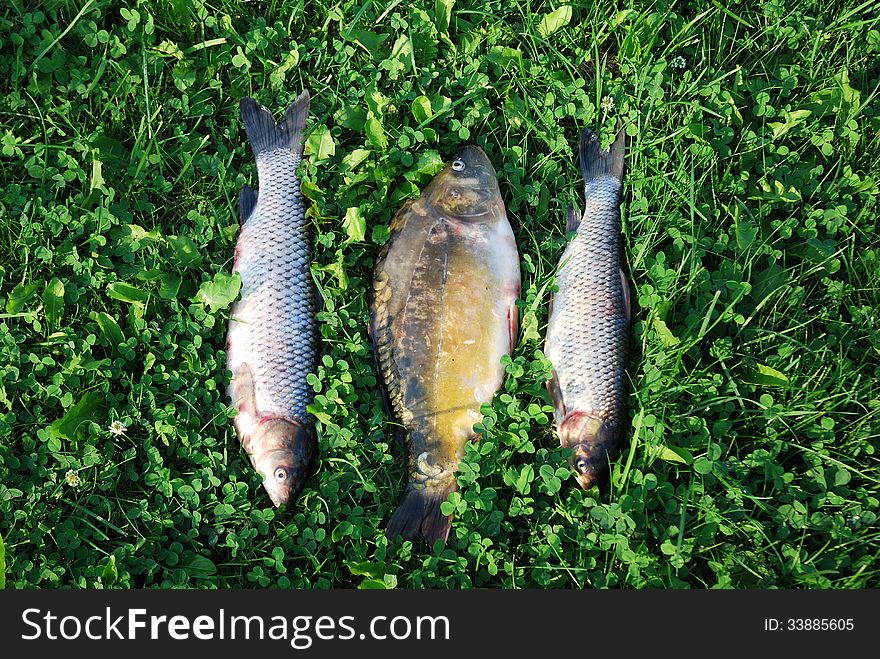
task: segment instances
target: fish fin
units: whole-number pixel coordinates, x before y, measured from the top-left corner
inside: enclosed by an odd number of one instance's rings
[[[632,319],[632,312],[631,289],[628,279],[622,267],[620,271],[621,284],[623,293],[623,300],[626,316],[627,326],[631,325]]]
[[[257,203],[257,193],[247,185],[245,185],[240,189],[239,200],[239,218],[242,225],[246,222],[252,213]]]
[[[230,385],[232,401],[237,411],[234,423],[237,430],[243,447],[246,453],[251,454],[251,443],[253,433],[257,425],[258,413],[256,405],[255,388],[251,369],[247,363],[242,363],[236,370]]]
[[[286,109],[285,118],[281,123],[276,123],[271,111],[257,103],[254,99],[247,97],[240,100],[240,109],[246,132],[255,157],[262,153],[282,149],[288,149],[300,156],[302,149],[302,136],[308,114],[310,96],[307,89]]]
[[[457,481],[453,478],[447,486],[440,488],[426,488],[418,490],[408,486],[398,507],[392,515],[386,527],[386,536],[391,539],[397,536],[412,540],[419,531],[431,548],[438,539],[446,543],[451,527],[451,516],[443,515],[440,508],[450,493],[457,490]]]
[[[389,225],[390,233],[393,235],[401,231],[406,224],[411,207],[418,201],[418,198],[410,198],[405,200],[393,217]],[[383,251],[387,252],[387,248],[391,243],[390,239],[386,244]]]
[[[599,134],[588,128],[583,130],[580,137],[579,148],[580,169],[585,183],[603,176],[612,176],[621,181],[623,177],[625,142],[625,131],[619,125],[617,138],[608,151],[603,151],[600,145]]]
[[[554,367],[552,371],[551,379],[547,381],[546,386],[554,408],[554,417],[558,425],[566,417],[566,409],[557,373]]]
[[[569,205],[567,209],[565,232],[567,233],[578,230],[582,217],[580,209],[573,205]]]
[[[236,371],[233,383],[233,389],[235,404],[239,411],[250,414],[256,418],[257,412],[256,404],[255,387],[252,372],[248,363],[242,363]]]
[[[371,341],[373,360],[378,382],[384,410],[387,416],[391,418],[395,418],[393,407],[384,377],[383,370],[380,363],[379,350],[379,344],[376,331],[375,323],[374,300],[375,292],[372,292],[370,303],[371,312],[368,327],[368,333]],[[403,429],[398,429],[397,436],[398,442],[402,443],[400,431]]]
[[[382,359],[383,353],[387,360],[393,360],[393,355],[382,351],[392,351],[387,342],[383,345],[380,338],[385,337],[387,341],[389,328],[385,327],[385,331],[380,337],[377,314],[380,307],[384,308],[384,303],[377,301],[375,289],[373,287],[369,301],[370,311],[370,318],[368,330],[372,347],[373,360],[384,410],[389,419],[396,420],[400,416],[396,413],[392,393],[399,400],[401,385],[399,375],[393,365],[393,361],[387,362],[383,369]],[[397,424],[394,431],[395,442],[399,448],[405,449],[407,444],[405,428]]]
[[[512,354],[516,346],[517,337],[519,328],[519,320],[518,309],[513,302],[508,309],[508,324],[510,343],[509,354]]]

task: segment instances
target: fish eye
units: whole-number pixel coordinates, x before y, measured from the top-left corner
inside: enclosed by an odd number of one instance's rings
[[[463,160],[457,159],[452,164],[452,169],[457,172],[461,172],[466,169],[466,165]]]
[[[284,481],[287,477],[287,473],[283,468],[279,467],[274,471],[274,477],[279,481]]]

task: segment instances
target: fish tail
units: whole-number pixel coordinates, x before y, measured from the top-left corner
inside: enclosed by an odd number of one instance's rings
[[[623,176],[625,141],[625,131],[619,125],[617,138],[608,151],[602,151],[600,144],[599,135],[587,127],[581,133],[579,145],[579,153],[580,167],[585,183],[597,178],[610,175],[622,181]]]
[[[451,492],[457,490],[457,481],[452,478],[450,483],[444,487],[416,489],[409,485],[398,507],[392,515],[386,527],[386,536],[392,539],[398,535],[406,539],[413,539],[420,530],[427,543],[432,547],[439,538],[445,543],[450,531],[451,515],[443,515],[440,508]]]
[[[276,123],[271,111],[257,103],[254,99],[247,97],[240,100],[240,109],[246,132],[255,157],[265,152],[288,149],[300,156],[302,149],[302,138],[308,114],[310,99],[309,90],[304,90],[288,108],[282,123]]]

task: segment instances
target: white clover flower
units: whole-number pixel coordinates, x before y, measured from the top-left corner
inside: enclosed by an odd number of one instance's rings
[[[65,475],[65,479],[68,485],[72,487],[76,487],[80,485],[81,481],[79,476],[77,472],[73,470],[68,470]]]
[[[614,107],[614,99],[610,96],[606,96],[602,98],[601,105],[601,109],[606,113],[610,112]]]
[[[683,56],[679,55],[672,60],[671,66],[676,69],[682,70],[686,68],[686,61]]]
[[[110,433],[116,436],[120,436],[126,433],[127,428],[122,422],[118,420],[114,420],[110,425],[108,429]]]

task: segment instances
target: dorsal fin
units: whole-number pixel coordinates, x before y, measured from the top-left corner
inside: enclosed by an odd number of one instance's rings
[[[577,230],[582,218],[582,212],[575,206],[569,205],[567,210],[566,223],[565,229],[566,233]]]
[[[239,218],[242,225],[246,222],[252,213],[257,203],[258,198],[256,192],[247,185],[245,185],[240,189],[239,202]]]

